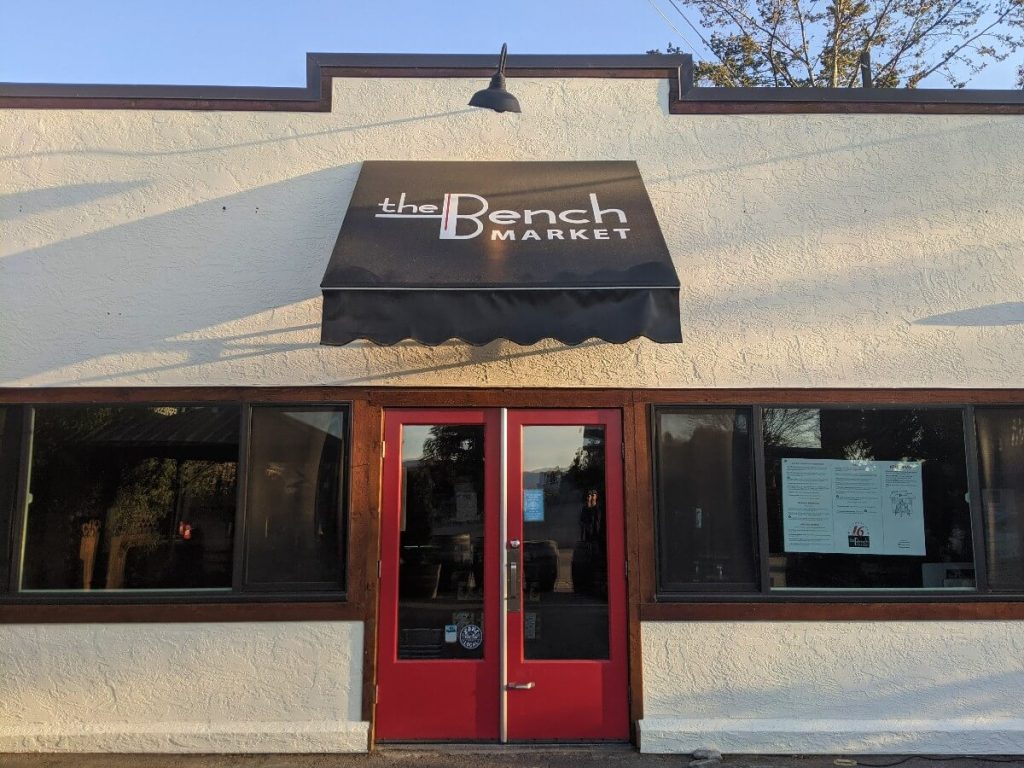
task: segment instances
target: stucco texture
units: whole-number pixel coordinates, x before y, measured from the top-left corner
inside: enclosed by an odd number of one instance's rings
[[[687,752],[708,746],[732,753],[847,753],[1024,754],[1024,637],[1017,622],[986,622],[646,622],[642,624],[644,717],[639,726],[641,749],[646,752]]]
[[[368,724],[361,721],[362,625],[358,622],[258,623],[10,625],[0,627],[0,752],[50,751],[109,752],[317,752],[366,751]]]
[[[1024,373],[1024,121],[1014,116],[831,115],[671,116],[666,113],[668,83],[655,80],[511,79],[524,113],[500,115],[464,106],[478,83],[471,79],[335,79],[332,114],[95,110],[7,110],[0,117],[0,385],[315,385],[725,387],[893,386],[1018,387]],[[433,349],[409,341],[387,348],[360,341],[341,348],[319,347],[320,281],[363,159],[550,160],[624,159],[638,162],[682,282],[682,344],[587,342],[575,348],[548,341],[524,348],[501,340],[478,348],[454,340]]]

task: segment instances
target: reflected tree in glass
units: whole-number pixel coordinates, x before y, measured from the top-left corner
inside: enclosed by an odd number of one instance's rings
[[[458,659],[483,657],[483,644],[475,645],[466,638],[477,637],[472,628],[483,628],[484,518],[483,426],[476,425],[404,425],[402,443],[402,505],[400,529],[398,659]]]
[[[238,408],[120,407],[36,407],[21,588],[48,590],[230,588],[231,548],[234,521],[239,412]]]

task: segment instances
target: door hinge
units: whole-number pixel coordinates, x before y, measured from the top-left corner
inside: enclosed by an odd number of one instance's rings
[[[379,702],[379,684],[375,684],[373,691],[373,703],[376,704]]]
[[[382,571],[382,564],[380,559],[378,559],[377,564],[377,575],[379,581],[381,579]]]
[[[386,458],[386,441],[382,440],[381,445],[381,454],[382,458]]]
[[[626,449],[624,441],[620,443],[620,456],[621,458],[625,458]]]
[[[629,564],[627,559],[625,562],[624,560],[624,576],[627,580],[628,579],[629,573]]]

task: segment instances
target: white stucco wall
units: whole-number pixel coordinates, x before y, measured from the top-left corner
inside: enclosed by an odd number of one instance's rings
[[[1021,387],[1024,368],[1024,119],[1018,116],[810,115],[668,116],[667,83],[652,80],[516,79],[509,82],[525,113],[499,115],[465,107],[475,80],[336,79],[331,114],[0,109],[0,386],[303,385],[729,387]],[[319,285],[363,159],[424,160],[637,160],[680,276],[683,344],[488,344],[319,347]],[[729,752],[1023,752],[1024,631],[1015,623],[736,623],[643,624],[644,718],[639,732],[645,752],[715,746]],[[357,623],[0,626],[0,750],[221,751],[338,751],[366,748],[366,724],[360,721],[362,630]]]
[[[335,79],[332,114],[158,111],[0,110],[0,385],[314,385],[319,384],[684,387],[879,386],[1019,387],[1024,374],[1024,124],[1019,116],[810,115],[668,116],[666,82],[652,80],[512,80],[525,112],[500,115],[464,106],[477,83],[470,79]],[[320,280],[363,159],[626,159],[638,161],[682,281],[682,345],[589,343],[573,349],[550,341],[525,348],[499,341],[478,349],[455,341],[433,349],[410,343],[383,348],[362,342],[339,348],[318,347]]]
[[[1024,754],[1024,633],[1019,622],[674,622],[642,624],[644,718],[638,727],[642,752],[688,752],[709,746],[730,753]]]
[[[269,622],[257,623],[0,625],[0,753],[36,751],[103,752],[336,752],[367,750],[368,723],[361,721],[362,624],[358,622]]]

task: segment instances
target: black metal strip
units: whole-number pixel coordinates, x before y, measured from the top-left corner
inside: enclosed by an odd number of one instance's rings
[[[957,89],[853,88],[741,88],[691,87],[682,89],[680,101],[714,104],[791,104],[804,103],[902,105],[908,104],[927,105],[1024,105],[1024,90]]]
[[[253,407],[251,403],[241,403],[239,410],[240,425],[239,432],[238,461],[236,472],[235,527],[233,540],[232,569],[232,589],[237,592],[243,591],[246,574],[248,499],[248,483],[251,425]]]
[[[974,406],[966,406],[963,410],[962,419],[965,443],[965,456],[967,463],[969,503],[970,510],[972,546],[975,568],[975,579],[976,589],[980,592],[990,591],[989,585],[987,561],[987,542],[985,526],[983,522],[983,501],[981,493],[980,472],[977,431]]]
[[[752,422],[751,448],[754,462],[753,490],[757,524],[755,530],[759,570],[761,583],[759,592],[763,595],[767,595],[771,592],[770,573],[770,547],[768,531],[768,522],[763,425],[763,406],[752,406],[751,410]]]
[[[9,592],[14,596],[19,590],[21,585],[23,564],[24,541],[30,496],[31,468],[34,438],[35,420],[35,408],[27,405],[23,408],[19,475],[17,501],[13,514],[14,519],[11,531],[9,582]]]

